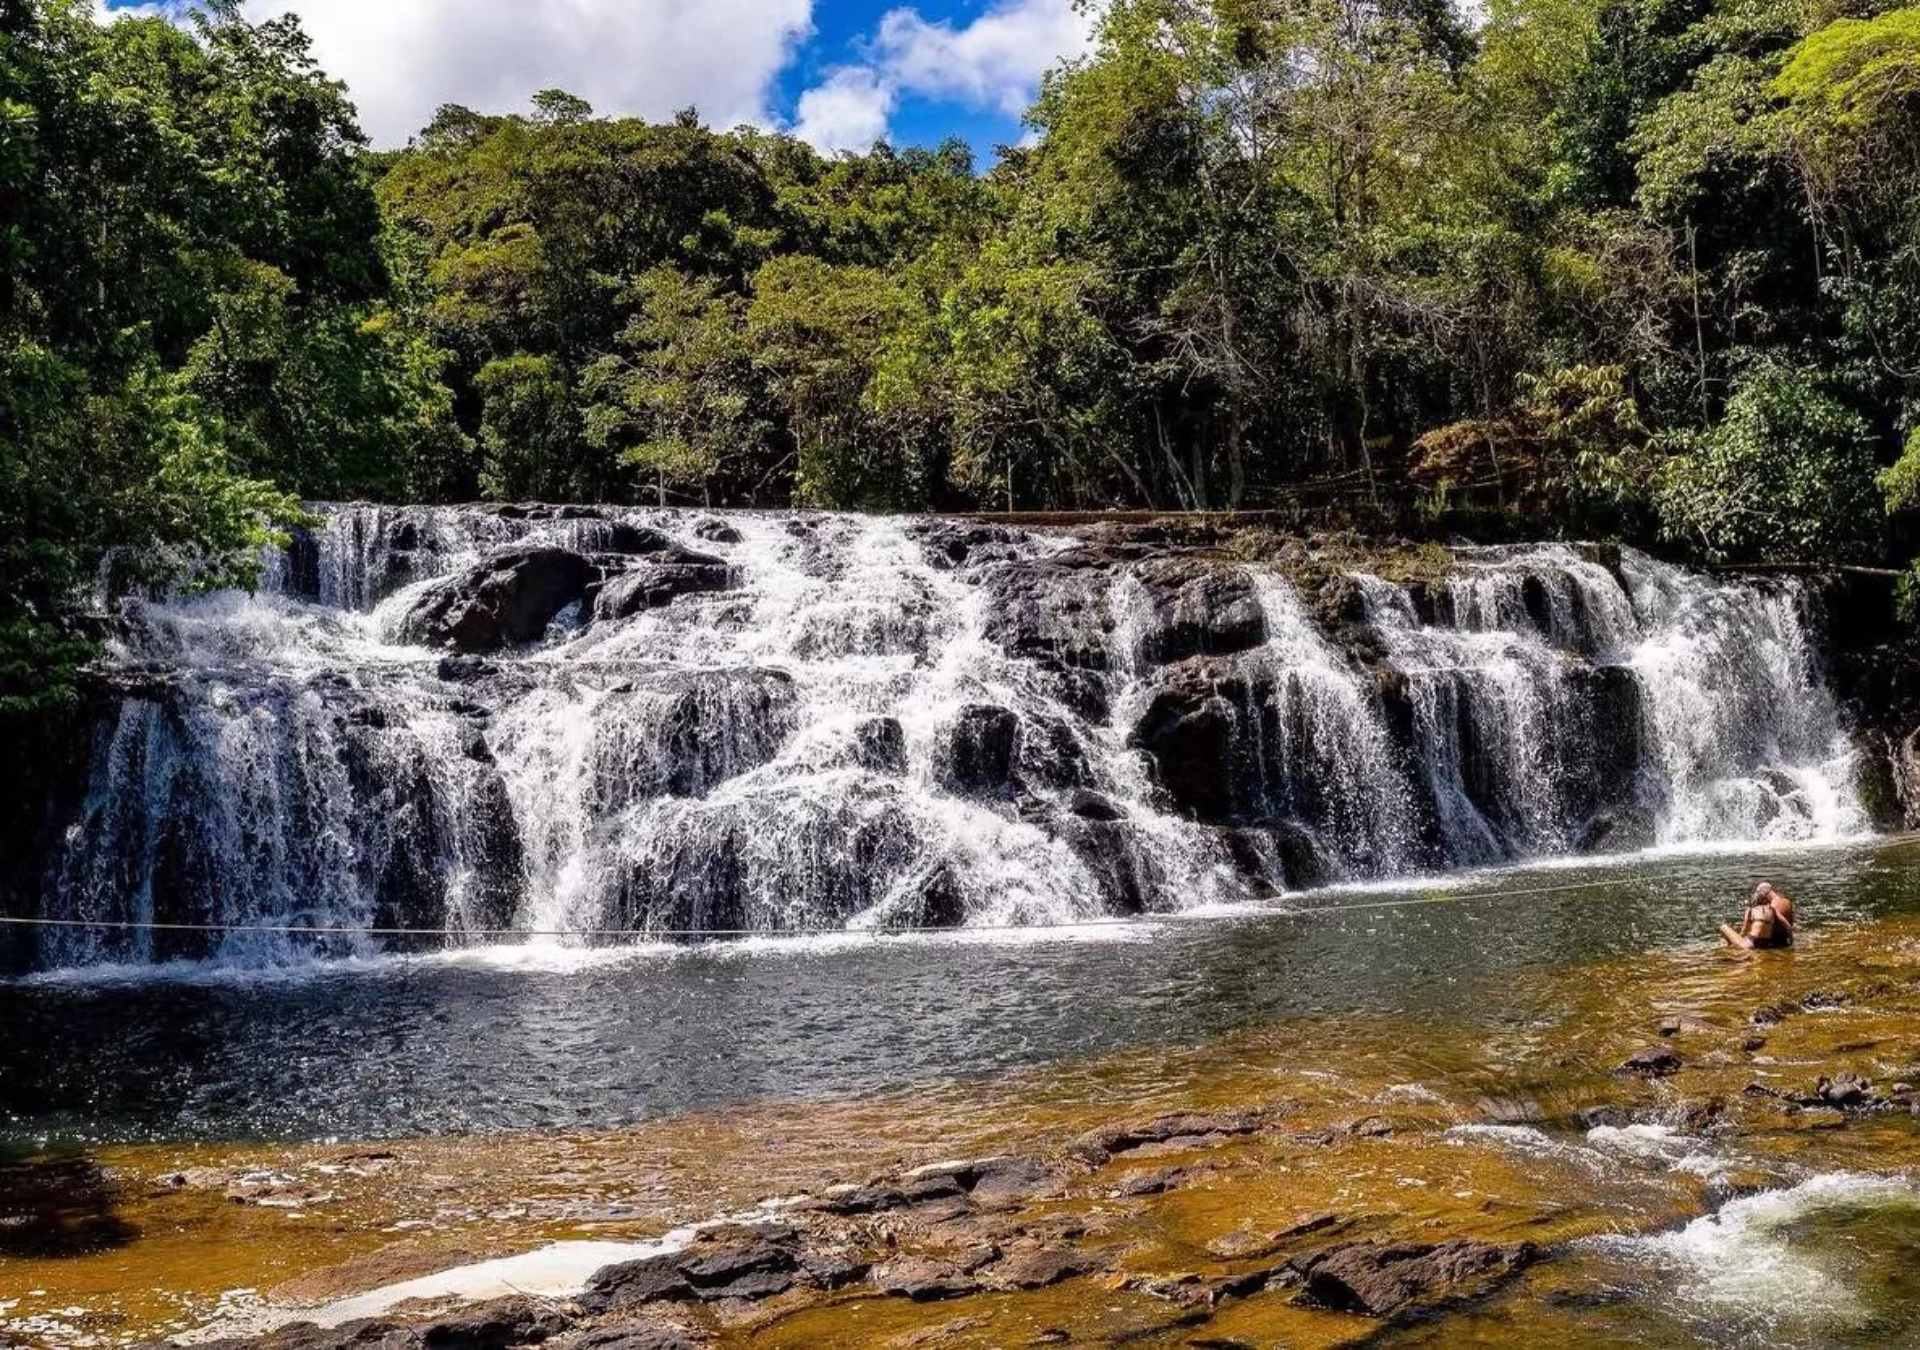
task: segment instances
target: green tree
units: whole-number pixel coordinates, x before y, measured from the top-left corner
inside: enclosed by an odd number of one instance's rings
[[[587,436],[591,444],[614,451],[620,461],[653,482],[658,503],[666,505],[670,489],[699,488],[703,501],[711,502],[714,480],[726,475],[752,499],[756,482],[770,467],[768,445],[772,427],[763,414],[766,396],[746,343],[746,302],[709,278],[696,278],[669,266],[644,272],[630,293],[637,310],[619,340],[619,348],[588,368],[585,387]]]

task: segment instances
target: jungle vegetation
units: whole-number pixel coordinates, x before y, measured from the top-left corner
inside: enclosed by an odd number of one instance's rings
[[[82,0],[0,0],[0,706],[22,709],[69,697],[92,597],[149,585],[243,582],[261,543],[300,519],[302,499],[554,500],[917,509],[1251,508],[1311,495],[1422,507],[1469,499],[1547,534],[1612,535],[1708,561],[1909,562],[1920,499],[1920,11],[1861,0],[1492,0],[1470,20],[1444,0],[1105,0],[1093,52],[1050,73],[1028,115],[1030,137],[981,164],[962,142],[827,157],[776,131],[606,117],[559,89],[508,115],[447,106],[400,151],[369,148],[346,90],[316,66],[295,19],[249,24],[232,0],[209,0],[187,25],[136,17],[101,25]]]

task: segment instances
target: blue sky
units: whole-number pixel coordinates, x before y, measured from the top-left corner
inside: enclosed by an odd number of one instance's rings
[[[599,111],[660,118],[693,103],[713,125],[753,124],[790,130],[826,150],[863,148],[879,137],[899,145],[932,144],[953,133],[971,142],[985,164],[994,146],[1023,136],[1019,116],[1045,68],[1085,47],[1088,20],[1068,0],[245,0],[250,18],[299,12],[325,69],[347,82],[366,129],[380,147],[402,144],[445,101],[494,112],[519,110],[537,88],[559,86],[586,97]],[[165,11],[180,0],[98,0],[110,11]]]

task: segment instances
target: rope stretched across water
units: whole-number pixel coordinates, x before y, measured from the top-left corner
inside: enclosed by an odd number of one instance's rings
[[[582,928],[470,927],[369,927],[311,924],[224,924],[0,915],[0,926],[121,931],[207,933],[226,935],[485,938],[636,939],[645,941],[812,936],[889,936],[1014,933],[1256,918],[1304,919],[1328,915],[1581,892],[1624,884],[1647,885],[1733,875],[1753,875],[1764,870],[1749,861],[1714,867],[1690,867],[1652,875],[1616,876],[1520,888],[1464,887],[1412,896],[1389,896],[1330,905],[1236,907],[1015,924],[935,926],[878,925],[869,927],[797,926],[777,929],[588,927]],[[1868,840],[1882,851],[1920,843],[1920,830]]]

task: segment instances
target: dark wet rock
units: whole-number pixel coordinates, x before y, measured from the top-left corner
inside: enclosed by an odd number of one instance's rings
[[[702,1231],[677,1258],[678,1270],[690,1281],[702,1299],[730,1297],[758,1298],[781,1292],[792,1285],[797,1269],[795,1234],[781,1226],[724,1225]]]
[[[996,1156],[979,1159],[946,1161],[912,1169],[897,1179],[896,1186],[909,1200],[922,1201],[964,1196],[970,1201],[968,1207],[998,1208],[1055,1192],[1059,1183],[1040,1160],[1023,1156]]]
[[[738,529],[725,521],[715,518],[704,518],[694,524],[692,531],[695,536],[712,543],[729,544],[742,542],[743,536]]]
[[[985,1281],[996,1289],[1029,1290],[1047,1287],[1087,1273],[1098,1266],[1090,1255],[1075,1248],[1062,1246],[1048,1246],[1011,1254],[984,1270]]]
[[[1115,1194],[1122,1198],[1136,1198],[1157,1195],[1189,1184],[1211,1173],[1211,1169],[1186,1165],[1153,1169],[1132,1170],[1121,1177],[1115,1189]]]
[[[545,1343],[568,1329],[571,1320],[553,1305],[519,1296],[454,1309],[429,1320],[405,1321],[390,1317],[359,1319],[328,1328],[305,1322],[280,1327],[255,1337],[218,1340],[206,1343],[222,1350],[502,1350]]]
[[[697,1350],[707,1342],[684,1328],[642,1320],[624,1320],[596,1327],[564,1338],[554,1344],[554,1350]]]
[[[703,1230],[683,1250],[603,1268],[592,1276],[578,1303],[591,1314],[619,1311],[657,1301],[696,1298],[703,1301],[765,1298],[788,1290],[799,1277],[796,1235],[783,1225],[750,1225],[726,1224]]]
[[[1015,773],[1022,785],[1052,791],[1081,791],[1093,778],[1086,752],[1072,726],[1065,719],[1044,715],[1022,717],[1014,758]]]
[[[929,1302],[965,1296],[981,1288],[983,1282],[964,1271],[959,1263],[920,1257],[900,1257],[873,1268],[868,1279],[881,1294],[907,1298],[915,1302]]]
[[[670,1254],[621,1263],[595,1271],[577,1302],[591,1315],[619,1311],[657,1301],[693,1297],[693,1285],[677,1267],[674,1256]]]
[[[1770,1027],[1778,1024],[1789,1015],[1790,1010],[1778,1005],[1768,1005],[1756,1010],[1751,1016],[1751,1023],[1758,1027]]]
[[[1113,625],[1110,600],[1112,589],[1112,559],[1098,550],[1076,549],[1042,560],[1017,560],[987,566],[982,581],[988,595],[986,637],[1015,657],[1031,660],[1042,670],[1061,678],[1060,692],[1086,716],[1104,712],[1105,692],[1098,682],[1076,679],[1082,673],[1100,673],[1110,668],[1109,641]]]
[[[807,1202],[806,1208],[823,1213],[852,1216],[879,1212],[900,1207],[908,1203],[907,1195],[895,1185],[873,1185],[836,1188]]]
[[[831,1291],[843,1288],[863,1278],[870,1272],[872,1263],[853,1251],[807,1251],[800,1256],[800,1273],[806,1283],[815,1288]]]
[[[661,554],[676,548],[671,538],[657,530],[625,522],[615,521],[595,529],[589,537],[594,551],[633,556]]]
[[[1660,1046],[1644,1049],[1630,1056],[1616,1068],[1615,1074],[1623,1076],[1664,1077],[1678,1072],[1684,1066],[1680,1056],[1670,1048]]]
[[[1530,1243],[1500,1244],[1458,1239],[1437,1244],[1363,1242],[1341,1245],[1293,1259],[1287,1266],[1302,1282],[1301,1300],[1327,1309],[1380,1318],[1393,1317],[1413,1308],[1452,1304],[1486,1295],[1537,1259],[1540,1252]]]
[[[596,622],[617,621],[647,610],[667,606],[683,595],[727,591],[738,582],[734,570],[723,559],[673,546],[647,556],[605,583],[594,598],[593,617]]]
[[[1652,815],[1642,807],[1632,803],[1622,803],[1596,812],[1574,832],[1573,851],[1586,854],[1627,852],[1650,847],[1655,840],[1656,826]]]
[[[910,530],[920,538],[922,551],[930,566],[943,569],[961,569],[973,564],[1017,559],[1023,550],[1023,536],[1009,528],[976,521],[954,520],[937,520],[918,523]]]
[[[1149,560],[1135,569],[1134,576],[1147,594],[1149,613],[1140,641],[1140,659],[1160,666],[1196,655],[1236,653],[1259,645],[1267,639],[1266,619],[1251,576],[1245,569],[1201,558],[1176,556]]]
[[[891,776],[903,776],[907,770],[907,758],[904,731],[898,720],[891,717],[875,717],[862,722],[854,729],[853,738],[855,760],[862,767]]]
[[[1084,789],[1073,789],[1062,798],[1061,806],[1067,813],[1084,820],[1100,822],[1114,822],[1125,818],[1124,813],[1118,805],[1102,794]]]
[[[909,1172],[900,1182],[900,1191],[910,1203],[966,1194],[966,1187],[962,1184],[960,1172],[937,1166],[934,1170]]]
[[[550,1304],[523,1298],[511,1298],[454,1310],[423,1325],[418,1333],[421,1350],[505,1350],[510,1347],[539,1344],[567,1329],[571,1320]]]
[[[1212,1113],[1171,1113],[1143,1121],[1097,1128],[1076,1140],[1069,1150],[1073,1155],[1097,1165],[1116,1155],[1139,1149],[1145,1145],[1185,1139],[1198,1146],[1221,1142],[1230,1137],[1254,1133],[1269,1123],[1266,1113],[1255,1110]]]
[[[1016,790],[1014,759],[1020,732],[1020,718],[1012,710],[994,705],[980,704],[963,706],[951,724],[944,730],[937,771],[941,782],[956,793],[979,796],[1011,796]]]
[[[582,600],[594,575],[586,558],[572,550],[543,546],[524,546],[498,551],[467,570],[434,583],[420,594],[397,622],[395,635],[401,640],[431,646],[449,646],[466,653],[493,651],[539,639],[560,611]]]
[[[1910,1095],[1905,1084],[1896,1084],[1888,1089],[1882,1089],[1856,1072],[1845,1071],[1831,1077],[1820,1076],[1812,1093],[1796,1096],[1791,1099],[1803,1107],[1829,1107],[1849,1112],[1889,1111],[1905,1104],[1896,1098]]]
[[[1190,815],[1203,820],[1226,821],[1242,816],[1247,799],[1235,773],[1244,736],[1246,684],[1235,672],[1196,662],[1182,666],[1159,684],[1129,741],[1153,758],[1159,780],[1176,805]]]
[[[1800,1001],[1801,1010],[1810,1012],[1835,1009],[1846,1006],[1851,1002],[1851,997],[1844,992],[1814,991],[1804,996]]]
[[[1756,1033],[1744,1036],[1739,1043],[1739,1047],[1743,1052],[1754,1053],[1764,1048],[1767,1043],[1767,1036]]]

